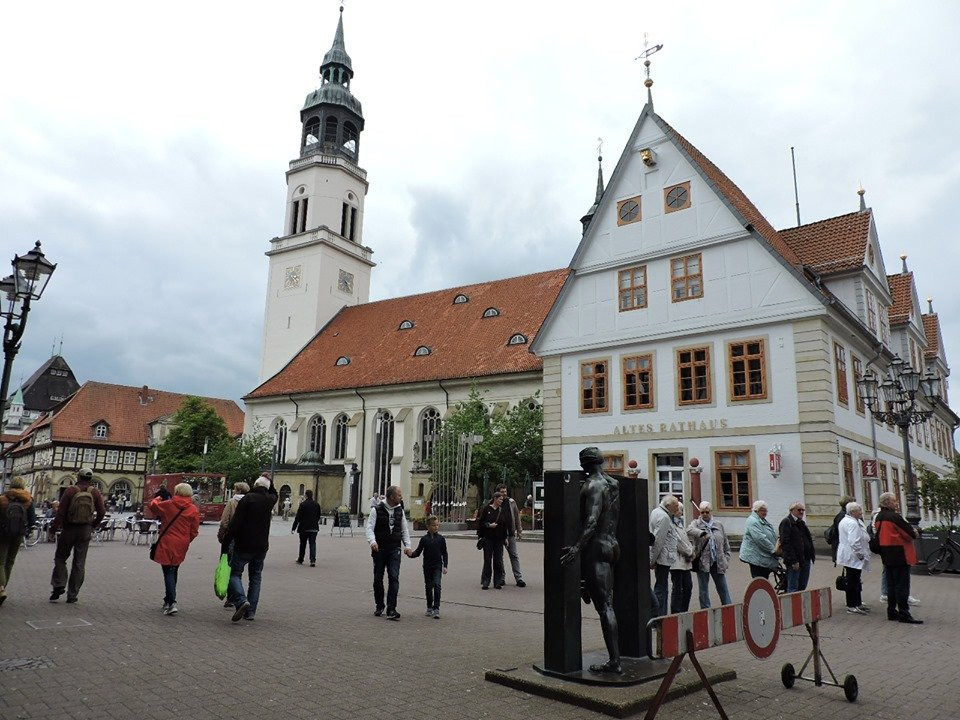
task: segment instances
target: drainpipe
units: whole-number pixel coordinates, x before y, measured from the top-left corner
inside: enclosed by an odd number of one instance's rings
[[[360,462],[358,463],[361,473],[363,468],[363,463],[365,456],[366,426],[366,417],[365,398],[360,394],[358,389],[354,388],[355,394],[361,399],[362,405],[362,415],[361,430],[362,432],[360,444],[360,451],[358,455]],[[357,504],[354,510],[358,516],[358,524],[360,520],[360,509],[363,497],[362,486],[358,484],[356,492]],[[362,474],[361,475],[361,484],[362,482]],[[357,480],[354,477],[354,482]]]
[[[871,413],[869,419],[871,434],[871,440],[874,460],[879,464],[877,445],[876,428],[876,423],[869,408],[868,407],[867,412]],[[873,358],[866,363],[865,371],[879,359],[882,355],[882,345],[875,346],[876,354]],[[887,489],[880,487],[879,471],[878,470],[877,490],[878,488],[877,496],[878,504],[880,495]],[[878,365],[878,371],[880,370]]]
[[[444,392],[446,397],[445,404],[445,408],[449,411],[449,393],[443,385],[442,380],[438,380],[438,384],[440,388]]]
[[[293,396],[288,394],[287,396],[290,401],[295,405],[295,420],[299,418],[299,407],[298,403],[294,400]]]

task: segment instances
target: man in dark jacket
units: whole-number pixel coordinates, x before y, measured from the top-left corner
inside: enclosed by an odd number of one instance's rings
[[[896,494],[885,492],[879,496],[880,511],[876,514],[875,531],[879,540],[882,563],[887,573],[887,614],[888,620],[911,624],[922,624],[922,620],[915,619],[910,612],[909,600],[910,594],[910,567],[916,563],[916,554],[914,541],[917,537],[917,532],[900,514]]]
[[[268,541],[273,507],[277,504],[278,496],[270,477],[265,474],[255,481],[254,488],[239,501],[224,539],[224,544],[234,543],[234,551],[232,560],[229,593],[233,598],[236,608],[231,621],[236,622],[241,619],[254,620],[258,605],[263,565],[268,549]],[[243,591],[242,578],[243,570],[249,563],[248,592]]]
[[[825,538],[831,547],[831,555],[833,563],[836,567],[836,560],[839,543],[839,523],[846,515],[846,505],[851,502],[855,502],[855,498],[845,495],[840,498],[839,503],[841,509],[835,516],[831,525],[825,532]]]
[[[310,567],[315,567],[316,557],[316,540],[319,529],[319,524],[321,513],[318,503],[314,501],[312,490],[306,490],[304,499],[299,506],[290,532],[299,531],[299,551],[297,563],[303,564],[306,546],[309,541]]]
[[[794,592],[806,589],[810,574],[811,566],[815,559],[815,552],[811,534],[803,519],[805,511],[804,503],[796,500],[790,507],[789,513],[781,522],[779,526],[779,535],[784,562],[787,568],[787,592]]]
[[[374,568],[374,577],[373,584],[376,616],[383,616],[385,608],[387,619],[396,621],[401,618],[396,606],[399,589],[399,576],[401,557],[401,551],[408,556],[412,553],[409,530],[406,522],[401,487],[391,486],[386,489],[385,499],[378,502],[369,516],[366,528],[366,537],[371,549]],[[388,576],[388,586],[385,605],[383,580],[384,570]]]
[[[483,551],[484,561],[481,576],[481,587],[488,590],[492,574],[494,589],[501,589],[505,583],[505,573],[503,561],[504,547],[510,534],[513,532],[512,517],[509,507],[503,505],[504,497],[498,493],[494,495],[489,504],[482,510],[477,523],[477,534],[483,541]]]
[[[67,591],[67,603],[75,603],[85,575],[85,560],[94,529],[102,521],[106,511],[103,497],[97,488],[91,486],[93,471],[83,467],[78,473],[76,485],[66,488],[61,496],[58,511],[50,527],[51,532],[60,531],[55,554],[55,562],[51,579],[52,591],[49,602],[56,602],[63,593]],[[66,562],[72,551],[73,559],[68,581]]]

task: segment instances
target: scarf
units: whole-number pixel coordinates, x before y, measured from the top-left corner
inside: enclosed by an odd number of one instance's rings
[[[713,532],[715,527],[712,517],[709,521],[705,521],[701,520],[708,532],[708,539],[707,548],[709,553],[710,565],[711,565],[717,560],[717,547]]]

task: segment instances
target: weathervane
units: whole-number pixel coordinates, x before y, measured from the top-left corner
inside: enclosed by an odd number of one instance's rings
[[[650,76],[650,66],[651,64],[650,57],[663,48],[663,44],[658,44],[652,47],[649,46],[648,33],[644,33],[644,52],[634,60],[644,59],[644,64],[646,78],[643,85],[647,88],[648,96],[648,104],[652,107],[653,104],[651,88],[654,83]]]
[[[598,145],[598,151],[597,149],[598,156],[602,156],[602,149],[603,141],[601,137],[597,137]]]

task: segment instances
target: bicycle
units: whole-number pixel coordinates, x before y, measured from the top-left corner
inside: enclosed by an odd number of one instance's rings
[[[42,518],[35,521],[33,525],[23,538],[23,543],[25,547],[33,547],[45,537],[46,537],[47,531],[50,521],[48,518]]]
[[[950,537],[950,530],[948,530],[940,546],[928,555],[926,559],[927,570],[929,574],[934,575],[938,574],[953,567],[956,558],[960,556],[960,545]]]

